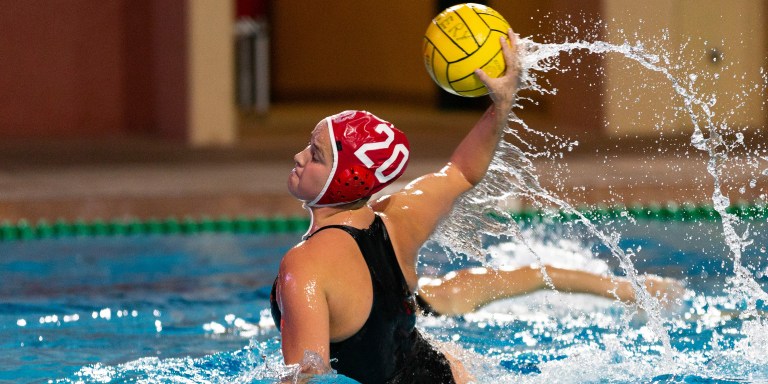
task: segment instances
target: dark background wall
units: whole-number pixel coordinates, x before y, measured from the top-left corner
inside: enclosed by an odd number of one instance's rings
[[[272,3],[271,16],[274,68],[272,72],[275,97],[279,100],[343,100],[351,97],[398,101],[438,107],[482,107],[485,101],[475,102],[465,99],[453,100],[437,89],[425,71],[422,59],[422,36],[428,24],[441,8],[455,1],[415,1],[408,0],[376,1],[340,0],[332,2],[309,2],[298,0],[281,0]],[[552,75],[550,81],[560,90],[555,103],[552,96],[528,95],[537,99],[538,105],[529,105],[520,114],[548,125],[557,125],[562,129],[579,132],[596,132],[602,128],[600,85],[601,81],[600,71],[586,71],[577,79],[570,73]],[[555,40],[561,28],[556,23],[559,16],[578,15],[568,21],[580,31],[570,36],[584,35],[595,29],[590,21],[600,19],[601,1],[544,0],[535,2],[519,0],[485,1],[485,3],[502,13],[518,34],[535,37],[536,41]],[[564,64],[576,58],[581,60],[580,66],[599,67],[601,59],[598,55],[561,57]]]
[[[188,127],[188,65],[187,0],[4,0],[0,7],[0,137],[89,137],[138,134],[169,138],[184,138]],[[271,42],[271,89],[274,102],[369,100],[390,101],[439,108],[441,95],[424,70],[422,60],[422,36],[431,18],[435,16],[443,1],[384,0],[370,1],[348,0],[322,1],[290,0],[266,0]],[[577,133],[601,134],[605,130],[601,71],[587,69],[576,76],[571,72],[549,75],[550,82],[559,90],[558,96],[529,95],[538,101],[520,112],[527,120]],[[485,2],[503,14],[518,33],[542,41],[557,41],[563,32],[600,35],[593,21],[601,18],[603,0],[498,0]],[[599,55],[575,55],[560,58],[564,65],[578,58],[580,67],[597,68],[602,64]],[[558,20],[567,18],[571,26],[566,31]]]
[[[65,137],[115,135],[125,133],[148,132],[171,137],[184,134],[186,113],[185,109],[185,0],[27,0],[23,1],[3,1],[0,10],[0,55],[2,62],[0,80],[0,137]]]

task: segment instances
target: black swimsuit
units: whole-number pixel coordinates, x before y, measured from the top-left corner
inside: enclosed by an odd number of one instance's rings
[[[378,214],[369,228],[361,230],[353,227],[336,225],[321,228],[313,234],[326,229],[337,228],[349,233],[356,241],[370,271],[373,289],[373,301],[368,319],[359,331],[345,340],[330,344],[331,367],[339,373],[363,383],[454,383],[449,363],[446,358],[424,339],[415,327],[416,315],[414,296],[409,290],[399,265],[385,226]],[[272,315],[276,325],[280,327],[281,315],[275,299],[275,285],[273,285],[271,300]]]

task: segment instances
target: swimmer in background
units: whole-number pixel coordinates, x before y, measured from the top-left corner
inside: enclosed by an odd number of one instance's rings
[[[535,265],[525,267],[492,269],[483,267],[460,269],[438,278],[422,277],[415,298],[422,314],[436,316],[455,316],[472,312],[494,301],[520,296],[541,290],[552,289],[562,292],[590,294],[629,303],[635,302],[635,294],[630,282],[625,278],[592,273],[584,271],[545,266],[546,273],[553,286],[548,286],[541,269]],[[650,294],[663,302],[670,303],[681,297],[684,292],[684,285],[678,280],[650,275],[645,275],[645,288]]]
[[[308,147],[294,156],[295,166],[288,178],[288,189],[310,212],[311,224],[303,240],[284,255],[270,297],[272,315],[281,333],[281,343],[285,364],[298,364],[303,380],[314,374],[328,373],[332,370],[363,383],[464,383],[472,380],[460,362],[427,341],[415,326],[418,311],[414,295],[418,281],[416,270],[418,252],[459,197],[479,183],[485,175],[503,133],[516,98],[518,75],[515,34],[510,28],[507,39],[501,38],[507,71],[500,78],[491,78],[479,69],[475,73],[488,89],[492,104],[455,149],[448,163],[441,169],[416,179],[399,191],[370,202],[371,196],[400,177],[406,169],[410,149],[405,135],[391,124],[365,111],[347,111],[322,119],[312,132]],[[487,302],[485,297],[467,301],[466,307],[444,303],[452,298],[461,303],[456,292],[424,286],[421,294],[434,309],[445,314],[457,313]],[[507,285],[520,294],[540,285],[534,272],[522,269],[509,277],[517,282]],[[460,280],[448,279],[442,287],[446,289]],[[601,288],[595,290],[604,296],[613,287]],[[466,280],[470,285],[475,275]]]

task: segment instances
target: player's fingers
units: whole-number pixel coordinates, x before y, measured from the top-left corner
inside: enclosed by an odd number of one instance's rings
[[[517,36],[511,28],[509,28],[508,33],[508,38],[501,37],[502,50],[504,55],[506,65],[515,69],[516,71],[519,67],[519,64],[517,54]]]
[[[483,70],[478,68],[478,69],[475,70],[474,73],[480,80],[482,82],[487,86],[490,79],[490,75],[489,77]]]
[[[507,33],[510,41],[510,44],[514,47],[516,47],[517,42],[518,38],[517,34],[514,32],[512,28],[509,28]]]

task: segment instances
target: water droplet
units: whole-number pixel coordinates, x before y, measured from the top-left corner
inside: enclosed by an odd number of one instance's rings
[[[691,138],[691,144],[696,148],[703,151],[707,150],[706,143],[706,139],[705,139],[701,130],[697,129],[696,129],[693,134]]]

